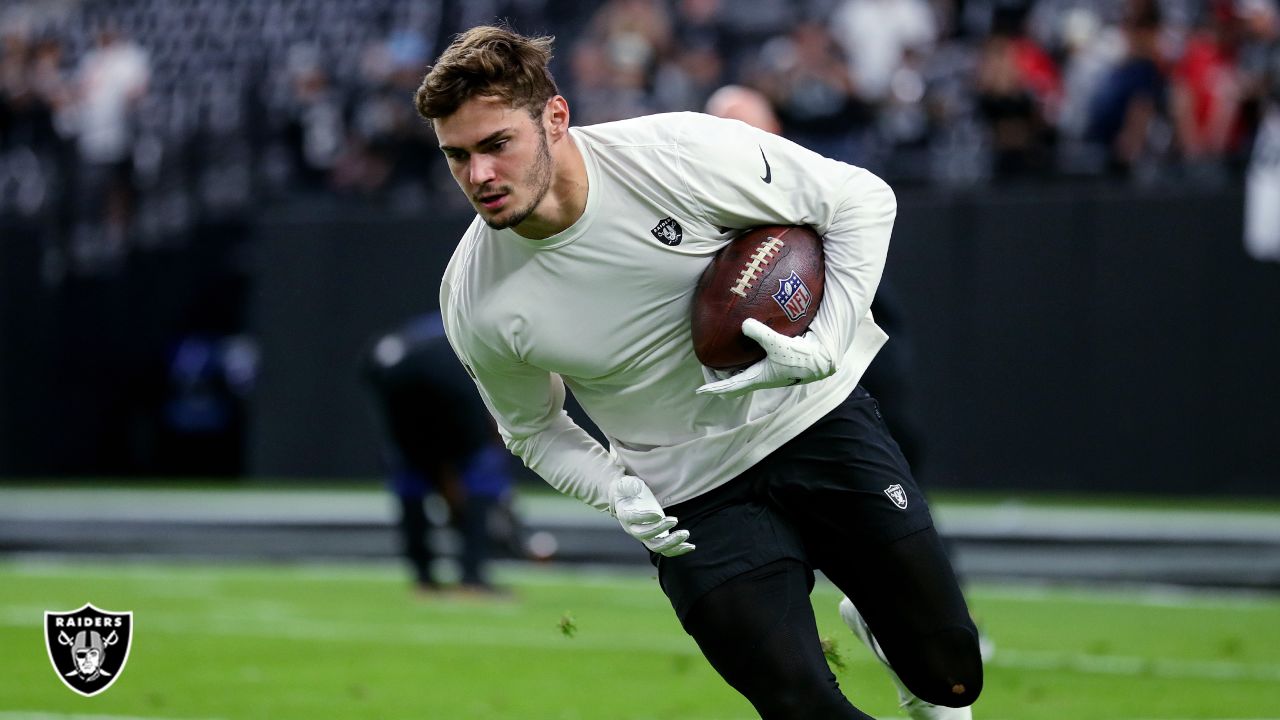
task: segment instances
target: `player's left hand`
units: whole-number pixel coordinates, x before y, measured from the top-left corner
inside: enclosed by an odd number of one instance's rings
[[[835,372],[836,364],[824,346],[808,332],[793,338],[777,332],[757,320],[749,318],[743,322],[742,332],[762,346],[766,352],[766,358],[725,379],[705,384],[697,389],[697,394],[713,394],[728,397],[737,397],[756,390],[807,383],[826,378]]]
[[[641,542],[652,552],[668,557],[676,557],[695,550],[695,545],[688,542],[689,530],[675,529],[677,518],[667,515],[647,485],[637,477],[628,475],[615,480],[610,487],[610,506],[613,514],[626,532]]]

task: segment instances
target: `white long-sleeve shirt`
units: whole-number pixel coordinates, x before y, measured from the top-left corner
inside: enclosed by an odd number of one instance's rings
[[[571,138],[584,157],[589,184],[585,212],[572,226],[546,240],[527,240],[511,230],[492,230],[478,217],[464,235],[444,275],[440,301],[448,339],[477,384],[508,448],[556,489],[605,510],[610,482],[626,473],[641,477],[664,506],[696,497],[738,475],[829,412],[849,394],[886,338],[868,309],[881,276],[897,206],[892,190],[873,173],[822,156],[742,123],[695,113],[674,113],[570,129]],[[835,375],[809,384],[757,391],[736,399],[694,394],[705,379],[691,342],[690,309],[696,281],[715,253],[742,229],[767,224],[808,225],[824,236],[826,271],[824,297],[810,330],[840,363]],[[608,450],[575,424],[562,409],[566,386],[609,440]],[[678,223],[678,239],[658,227]]]

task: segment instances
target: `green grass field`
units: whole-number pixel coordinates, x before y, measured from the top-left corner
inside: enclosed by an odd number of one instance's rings
[[[553,568],[503,568],[498,577],[516,591],[510,601],[416,597],[408,592],[398,565],[252,566],[102,562],[3,561],[0,570],[0,720],[43,718],[420,718],[443,719],[725,720],[754,717],[750,707],[717,678],[679,627],[655,582],[647,574],[590,572]],[[972,605],[997,647],[975,715],[980,720],[1138,720],[1280,718],[1280,599],[1145,591],[1054,590],[981,586],[970,591]],[[135,612],[135,636],[127,667],[114,687],[91,699],[72,694],[55,676],[44,649],[43,612],[74,610],[87,601],[107,610]],[[835,589],[820,584],[814,595],[823,634],[835,640],[845,668],[836,674],[856,705],[879,718],[898,717],[893,692],[883,671],[837,620]],[[567,613],[577,630],[570,638],[560,628]]]

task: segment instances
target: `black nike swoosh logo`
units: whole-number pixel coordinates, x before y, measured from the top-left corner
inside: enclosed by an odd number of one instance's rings
[[[762,148],[760,148],[761,154],[764,161],[766,170],[765,175],[761,178],[765,184],[771,184],[771,168],[766,156],[765,155]]]

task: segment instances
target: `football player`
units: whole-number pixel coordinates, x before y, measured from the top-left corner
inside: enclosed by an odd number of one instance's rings
[[[625,530],[648,547],[662,587],[682,624],[715,669],[766,718],[869,718],[846,699],[825,661],[808,595],[819,569],[851,599],[845,620],[879,649],[915,702],[907,707],[915,718],[966,718],[983,685],[976,630],[926,505],[873,397],[857,383],[886,338],[868,311],[886,259],[897,204],[891,188],[867,170],[832,160],[745,124],[695,113],[663,114],[586,127],[571,127],[569,106],[548,70],[552,41],[479,26],[458,36],[426,74],[416,96],[417,111],[431,122],[452,174],[478,214],[447,267],[439,296],[448,340],[474,379],[507,447],[556,489],[615,516]],[[761,225],[809,225],[824,236],[825,295],[808,332],[792,339],[748,319],[742,331],[765,348],[768,357],[731,377],[719,377],[698,363],[691,345],[689,311],[696,281],[715,254],[740,230]],[[610,441],[606,450],[562,411],[567,387]]]

